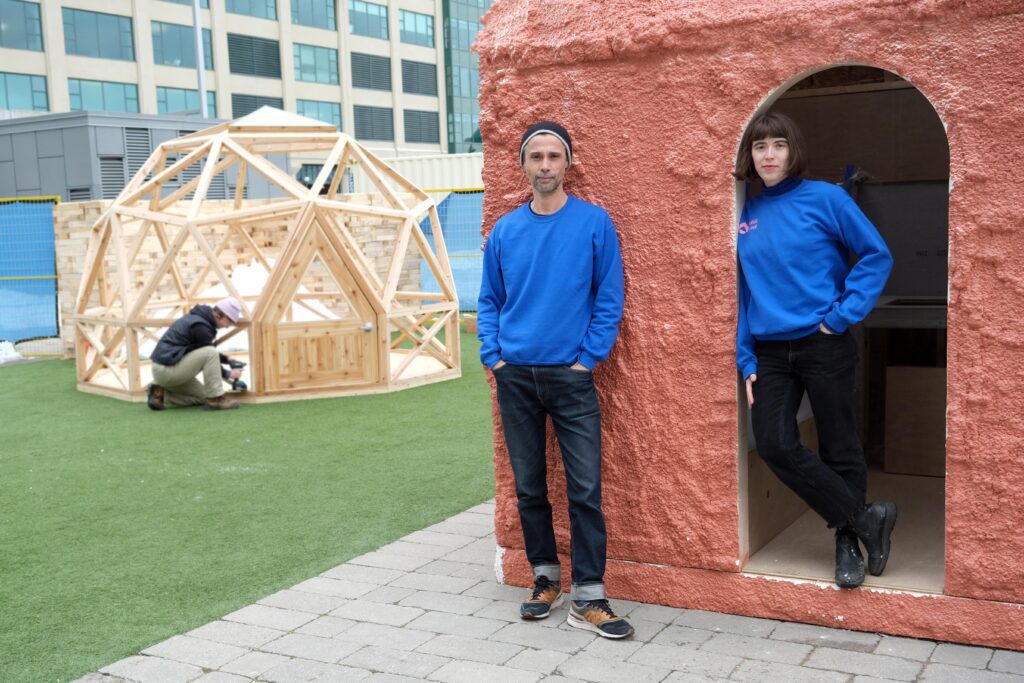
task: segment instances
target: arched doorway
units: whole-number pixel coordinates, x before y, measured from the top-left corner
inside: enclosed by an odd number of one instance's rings
[[[892,275],[873,312],[853,332],[861,350],[857,394],[862,438],[869,467],[869,499],[893,499],[901,506],[892,559],[883,577],[868,577],[864,585],[939,593],[943,592],[943,567],[946,371],[946,314],[948,267],[949,148],[943,124],[925,96],[908,81],[891,72],[870,66],[842,65],[794,78],[760,109],[784,112],[799,124],[806,138],[809,155],[807,177],[842,184],[883,235],[896,261]],[[833,541],[823,522],[773,476],[758,456],[748,427],[745,440],[741,438],[741,475],[746,477],[742,536],[748,548],[745,572],[832,582]],[[815,424],[805,400],[799,416],[802,437],[809,446],[816,449]],[[740,403],[741,424],[749,424],[745,400]],[[738,200],[741,204],[746,188],[740,184]]]

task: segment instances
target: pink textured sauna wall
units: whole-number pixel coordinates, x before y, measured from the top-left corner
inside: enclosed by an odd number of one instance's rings
[[[760,105],[796,78],[832,65],[856,63],[887,69],[909,80],[928,98],[948,130],[951,180],[950,213],[945,595],[978,600],[972,614],[1020,613],[1024,588],[1024,396],[1018,376],[1024,356],[1024,241],[1019,218],[1024,107],[1020,103],[1024,24],[1021,2],[795,0],[759,3],[657,0],[623,2],[496,0],[476,46],[481,58],[481,124],[485,153],[485,233],[499,216],[525,200],[529,192],[517,162],[518,141],[525,126],[543,117],[563,121],[573,134],[576,161],[566,180],[570,192],[608,208],[620,234],[626,277],[625,311],[618,346],[596,375],[604,411],[604,496],[609,535],[609,591],[632,598],[829,623],[838,599],[847,611],[888,600],[893,614],[883,625],[855,619],[855,627],[938,637],[951,604],[935,609],[910,596],[854,591],[842,596],[736,575],[743,561],[739,529],[737,393],[732,347],[736,312],[734,243],[736,186],[729,173],[741,132]],[[496,421],[497,538],[505,553],[506,580],[527,579],[511,474]],[[549,480],[561,550],[568,550],[563,476],[552,440]],[[974,639],[1006,646],[1024,648],[1024,632],[991,625]],[[968,640],[965,629],[950,627],[951,639]],[[702,581],[679,580],[697,571]]]

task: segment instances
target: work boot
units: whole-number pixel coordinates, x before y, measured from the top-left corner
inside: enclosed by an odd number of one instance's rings
[[[550,613],[552,609],[562,604],[563,598],[560,583],[550,581],[546,576],[542,575],[536,578],[534,587],[529,598],[520,606],[520,614],[523,619],[537,620],[546,618]]]
[[[868,571],[874,576],[880,576],[885,568],[890,554],[891,544],[891,534],[897,518],[897,507],[894,502],[886,501],[877,501],[865,507],[852,517],[849,525],[863,544],[868,554]]]
[[[164,389],[160,386],[152,382],[147,389],[147,404],[150,409],[156,411],[164,410],[165,407],[163,402],[164,396]]]
[[[842,588],[854,588],[860,586],[865,578],[865,572],[864,561],[856,534],[853,530],[848,527],[844,527],[836,530],[835,538],[836,542],[836,556],[835,583]]]
[[[240,404],[235,401],[227,399],[224,395],[218,396],[220,397],[206,399],[202,409],[209,410],[225,410],[238,408]]]
[[[567,624],[573,627],[591,631],[603,637],[613,639],[626,638],[634,633],[633,627],[623,618],[615,615],[606,599],[583,601],[572,600],[567,618]]]

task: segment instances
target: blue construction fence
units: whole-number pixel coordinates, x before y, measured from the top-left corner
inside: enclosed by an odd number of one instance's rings
[[[59,325],[53,208],[59,198],[0,199],[0,340],[16,343],[30,339],[59,336]]]
[[[445,194],[434,194],[439,197],[438,212],[446,248],[452,268],[461,312],[476,312],[483,264],[481,247],[482,241],[481,233],[483,200],[484,193],[482,189],[449,191]],[[424,262],[421,266],[422,291],[439,291],[439,287],[428,266]],[[423,220],[421,228],[434,248],[433,231],[428,218]]]

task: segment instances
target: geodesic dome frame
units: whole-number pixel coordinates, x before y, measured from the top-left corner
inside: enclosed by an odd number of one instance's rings
[[[390,391],[460,376],[458,299],[434,200],[333,125],[266,107],[248,116],[160,144],[92,228],[74,315],[78,389],[130,400],[144,400],[150,374],[147,353],[170,324],[193,307],[231,294],[242,302],[243,318],[238,326],[217,338],[222,349],[240,345],[230,355],[248,356],[249,401]],[[325,154],[320,173],[308,189],[263,156],[281,153]],[[285,196],[256,203],[245,200],[247,180],[261,174]],[[346,195],[339,188],[345,171],[366,174],[378,192],[368,196]],[[208,197],[212,185],[232,191],[233,198],[217,202]],[[253,272],[261,274],[257,290],[238,275]]]

